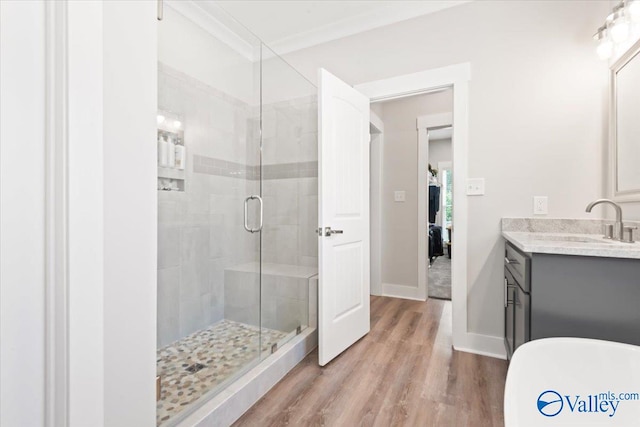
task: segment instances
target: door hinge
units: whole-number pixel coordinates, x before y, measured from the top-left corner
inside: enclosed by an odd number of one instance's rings
[[[163,0],[157,0],[157,20],[159,21],[163,20]]]

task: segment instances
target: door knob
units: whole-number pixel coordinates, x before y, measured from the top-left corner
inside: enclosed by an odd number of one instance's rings
[[[325,227],[325,230],[324,235],[328,237],[334,234],[343,234],[343,230],[332,230],[331,227]]]

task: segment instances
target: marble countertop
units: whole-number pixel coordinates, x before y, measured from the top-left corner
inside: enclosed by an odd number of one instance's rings
[[[626,243],[604,239],[600,236],[589,234],[551,233],[507,231],[503,231],[502,236],[523,252],[534,253],[587,256],[640,259],[640,243]]]
[[[543,219],[527,218],[503,218],[502,223],[502,234],[504,238],[523,252],[568,255],[640,259],[640,242],[626,243],[613,240],[604,239],[601,231],[604,220]]]

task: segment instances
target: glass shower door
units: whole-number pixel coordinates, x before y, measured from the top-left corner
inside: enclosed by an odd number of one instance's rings
[[[316,87],[267,47],[262,45],[262,157],[261,166],[264,207],[264,222],[262,240],[262,310],[263,342],[274,351],[314,322],[309,316],[310,310],[310,283],[318,272],[318,238],[316,231],[318,220],[318,163]]]
[[[164,3],[164,20],[158,22],[158,190],[158,236],[157,425],[174,425],[257,363],[268,348],[261,343],[261,304],[260,249],[261,233],[260,107],[261,85],[260,81],[261,49],[259,40],[218,10],[209,10],[213,5],[202,3],[203,10],[195,11],[179,2]],[[208,14],[216,19],[202,20]]]

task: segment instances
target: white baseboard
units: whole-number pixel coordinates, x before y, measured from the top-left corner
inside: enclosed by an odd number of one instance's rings
[[[504,344],[504,338],[486,335],[471,333],[466,333],[463,344],[458,346],[454,346],[455,350],[501,359],[506,360],[507,356]]]
[[[405,299],[422,301],[426,301],[426,296],[424,291],[419,288],[415,287],[408,286],[395,284],[383,283],[382,286],[382,295],[388,297],[392,297]]]

